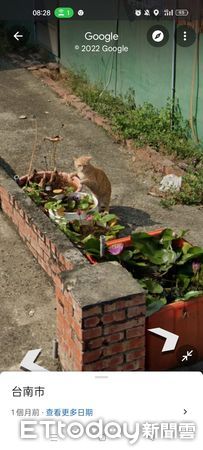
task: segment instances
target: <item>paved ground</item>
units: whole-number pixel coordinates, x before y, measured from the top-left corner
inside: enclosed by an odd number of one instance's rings
[[[25,69],[13,67],[1,62],[0,71],[0,156],[9,164],[18,175],[22,175],[28,172],[29,162],[35,138],[35,117],[38,123],[38,139],[39,145],[33,166],[40,170],[45,168],[44,156],[48,157],[50,148],[46,148],[43,141],[44,137],[60,133],[64,136],[64,140],[60,145],[58,153],[58,168],[68,172],[73,170],[72,160],[73,156],[84,154],[92,155],[96,164],[105,169],[111,180],[113,188],[112,203],[112,211],[116,212],[124,221],[134,228],[141,227],[148,229],[154,229],[162,227],[170,227],[182,229],[189,229],[189,239],[193,242],[203,245],[202,211],[196,208],[178,206],[169,211],[160,207],[158,199],[147,195],[148,187],[146,182],[137,181],[136,174],[132,170],[132,156],[130,152],[112,141],[105,131],[82,117],[72,108],[66,105],[46,86]],[[41,359],[44,365],[49,369],[51,339],[54,334],[55,319],[54,315],[53,290],[49,281],[22,243],[13,229],[1,215],[1,242],[0,246],[2,267],[1,272],[4,303],[2,300],[0,331],[1,329],[1,365],[4,370],[16,368],[24,355],[25,351],[31,348],[43,347],[45,358]],[[34,317],[29,317],[29,310],[35,310]],[[44,326],[48,321],[50,325],[48,331]],[[27,119],[20,119],[20,115],[25,115]],[[65,126],[61,132],[61,123]]]
[[[7,370],[20,370],[20,363],[28,350],[33,350],[38,348],[42,348],[42,353],[36,362],[50,370],[57,370],[57,364],[52,358],[52,342],[55,337],[55,299],[54,290],[48,277],[38,264],[27,248],[22,242],[15,229],[4,215],[0,211],[0,234],[1,238],[0,251],[0,275],[1,297],[0,320],[0,371]],[[45,328],[45,323],[48,324]]]

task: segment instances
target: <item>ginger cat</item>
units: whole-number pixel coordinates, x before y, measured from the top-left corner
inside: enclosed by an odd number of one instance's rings
[[[89,156],[82,156],[78,158],[74,158],[74,164],[77,172],[70,175],[73,176],[77,175],[80,179],[82,185],[86,185],[94,194],[98,200],[98,208],[100,212],[109,211],[110,202],[111,196],[111,184],[107,176],[102,169],[97,168],[93,166],[89,161],[93,158]]]

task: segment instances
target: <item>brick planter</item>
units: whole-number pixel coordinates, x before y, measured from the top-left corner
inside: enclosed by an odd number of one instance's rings
[[[105,263],[92,266],[82,254],[34,203],[24,193],[10,177],[0,168],[0,190],[1,208],[17,227],[19,234],[41,266],[52,279],[54,283],[56,292],[56,331],[59,348],[59,356],[63,370],[122,370],[145,370],[145,293],[139,285],[126,270],[116,263]]]
[[[117,263],[106,263],[93,266],[86,265],[71,272],[62,274],[62,284],[55,289],[58,302],[57,319],[57,334],[59,341],[60,359],[65,370],[144,370],[145,346],[145,296],[137,282]]]

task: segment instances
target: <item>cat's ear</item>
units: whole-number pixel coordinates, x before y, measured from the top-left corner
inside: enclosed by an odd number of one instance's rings
[[[92,157],[91,156],[87,156],[86,159],[88,161],[92,160]]]

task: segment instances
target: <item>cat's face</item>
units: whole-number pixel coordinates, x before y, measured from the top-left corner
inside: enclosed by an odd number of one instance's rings
[[[77,170],[82,172],[83,170],[87,169],[90,164],[90,161],[92,158],[88,156],[82,156],[78,158],[74,158],[74,165],[76,169]]]

